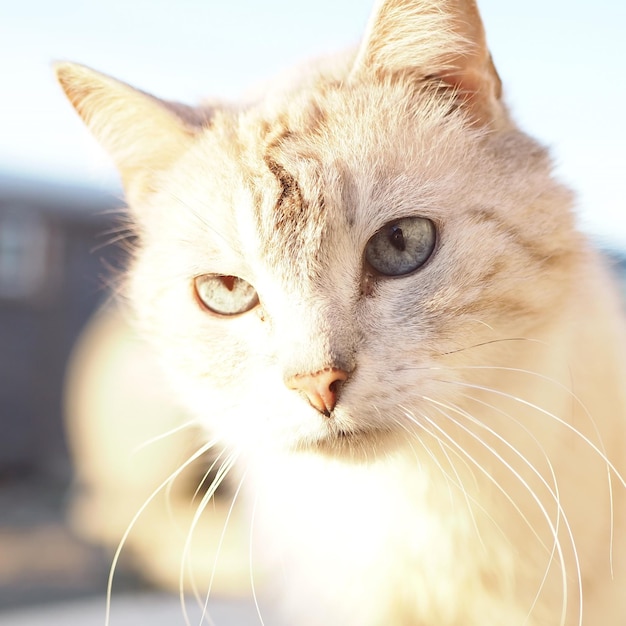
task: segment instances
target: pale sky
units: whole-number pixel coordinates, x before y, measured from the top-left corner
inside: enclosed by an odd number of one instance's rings
[[[47,0],[0,0],[0,170],[112,189],[119,185],[112,165],[80,123],[53,80],[49,65],[53,59],[72,60],[94,67],[162,97],[193,103],[208,96],[234,96],[275,73],[307,58],[349,47],[359,40],[371,8],[370,0]],[[626,60],[626,3],[622,0],[479,0],[493,57],[504,84],[507,101],[524,129],[551,147],[561,176],[579,192],[580,224],[604,243],[626,247],[626,81],[623,67]]]

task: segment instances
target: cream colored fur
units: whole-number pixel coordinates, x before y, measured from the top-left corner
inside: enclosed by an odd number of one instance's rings
[[[80,66],[61,64],[57,75],[72,102],[119,164],[140,242],[127,286],[139,323],[160,352],[171,381],[212,440],[220,440],[248,506],[252,562],[262,570],[257,582],[281,609],[287,624],[340,626],[621,625],[626,621],[626,505],[625,490],[626,413],[624,329],[615,290],[601,261],[574,226],[570,193],[553,179],[546,150],[516,128],[500,98],[500,82],[491,61],[476,6],[471,0],[388,0],[377,7],[360,50],[339,64],[314,66],[308,76],[241,107],[223,105],[193,112],[154,99]],[[409,216],[428,218],[437,226],[437,248],[421,269],[402,277],[379,277],[363,260],[367,243],[386,223]],[[239,317],[219,317],[203,309],[194,295],[194,277],[213,274],[240,277],[255,287],[261,304]],[[349,372],[330,418],[315,410],[288,381],[332,367]]]
[[[177,592],[181,579],[188,590],[193,583],[204,589],[212,583],[213,594],[239,596],[245,591],[249,565],[244,546],[248,536],[246,527],[235,517],[230,520],[222,542],[218,543],[215,538],[221,536],[231,503],[226,489],[219,493],[195,523],[195,532],[189,538],[189,528],[193,523],[202,495],[194,495],[210,461],[202,457],[178,473],[180,467],[204,440],[204,435],[172,395],[150,347],[129,324],[129,312],[109,302],[89,321],[74,349],[66,377],[66,430],[74,468],[74,487],[68,512],[71,526],[83,538],[115,552],[130,525],[130,530],[121,546],[123,560],[153,584]],[[169,481],[167,489],[158,488],[175,473],[177,479]],[[192,557],[183,558],[187,551]]]

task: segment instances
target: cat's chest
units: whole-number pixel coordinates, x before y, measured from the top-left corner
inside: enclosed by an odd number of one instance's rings
[[[415,596],[411,589],[420,588],[429,590],[424,597],[445,607],[448,593],[467,573],[461,552],[473,530],[467,515],[459,514],[455,496],[428,467],[421,466],[409,452],[383,462],[350,464],[307,456],[277,459],[256,471],[251,499],[253,520],[252,557],[261,567],[270,583],[289,604],[310,606],[312,598],[318,613],[312,623],[335,624],[355,617],[342,614],[341,606],[359,606],[363,613],[358,622],[350,621],[342,623],[378,624],[376,614],[387,615],[391,606],[402,610],[404,596]],[[412,607],[406,611],[429,611],[428,607]],[[325,614],[325,607],[332,607],[332,614]],[[441,581],[447,581],[445,590],[441,586]]]
[[[316,543],[311,555],[317,555],[338,550],[353,561],[365,563],[365,559],[379,560],[379,553],[385,551],[402,526],[409,520],[416,538],[430,534],[429,526],[435,523],[435,516],[427,503],[429,488],[428,476],[414,466],[410,471],[402,472],[399,463],[353,464],[302,455],[276,459],[258,472],[255,481],[255,516],[259,531],[276,538],[284,545],[289,543],[293,549],[304,550]]]

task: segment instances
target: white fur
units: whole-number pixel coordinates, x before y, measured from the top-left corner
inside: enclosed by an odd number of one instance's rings
[[[337,82],[337,70],[321,71],[240,110],[216,107],[206,128],[176,132],[162,164],[152,157],[138,187],[132,178],[148,145],[120,115],[127,91],[103,79],[108,96],[101,106],[111,120],[103,139],[121,134],[135,149],[121,151],[141,240],[128,287],[141,327],[152,338],[179,393],[202,424],[239,458],[236,472],[249,505],[253,561],[260,563],[264,585],[278,600],[289,624],[375,626],[584,625],[620,626],[626,618],[624,455],[626,444],[623,323],[614,290],[601,261],[574,227],[570,193],[552,179],[546,151],[515,128],[499,98],[499,87],[474,2],[387,1],[380,6],[351,70]],[[438,242],[434,257],[419,271],[400,278],[378,278],[363,263],[367,241],[387,222],[412,215],[428,218],[437,226]],[[193,294],[193,277],[204,274],[235,275],[254,285],[262,306],[239,317],[221,318],[204,311]],[[293,374],[310,374],[340,362],[351,372],[330,420],[284,382]],[[282,203],[295,189],[281,171],[298,183],[295,208]],[[141,126],[149,127],[154,100],[150,100]],[[108,142],[115,156],[119,139]]]

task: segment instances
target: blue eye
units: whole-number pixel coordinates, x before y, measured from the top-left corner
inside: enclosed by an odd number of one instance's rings
[[[235,276],[213,275],[201,275],[194,279],[195,290],[198,298],[204,307],[211,311],[220,315],[231,316],[244,313],[255,307],[259,302],[258,296],[253,286],[244,280]]]
[[[426,218],[418,217],[407,217],[390,222],[377,232],[368,242],[365,249],[365,258],[370,267],[380,274],[387,276],[402,276],[410,273],[422,266],[430,257],[434,250],[436,242],[436,230],[432,221]]]

